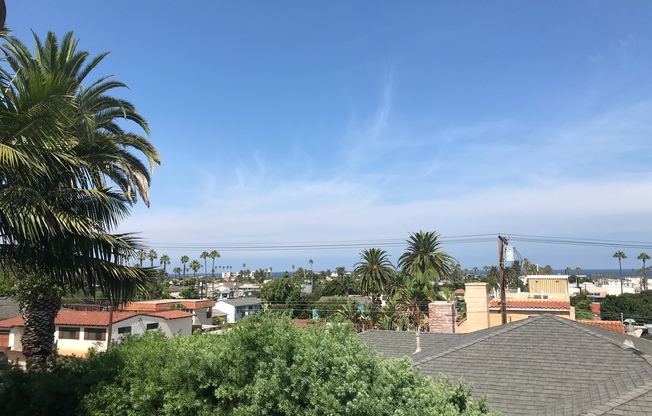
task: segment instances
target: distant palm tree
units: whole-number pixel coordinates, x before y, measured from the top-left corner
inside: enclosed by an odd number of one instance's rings
[[[614,253],[613,258],[617,258],[619,262],[620,275],[621,287],[621,294],[624,292],[623,287],[622,273],[622,269],[621,260],[627,258],[626,254],[622,251],[618,251]]]
[[[209,256],[212,260],[212,276],[214,279],[215,266],[214,264],[216,259],[221,257],[220,253],[216,250],[212,250],[209,254]]]
[[[360,288],[367,294],[377,293],[381,295],[386,293],[389,285],[392,281],[395,273],[395,268],[390,261],[386,251],[378,248],[364,249],[360,254],[360,261],[354,265],[353,276],[360,281]]]
[[[156,251],[152,249],[151,248],[147,254],[148,259],[149,258],[151,263],[150,267],[153,268],[154,268],[154,260],[158,258],[158,255]]]
[[[314,278],[313,267],[314,261],[311,259],[309,259],[309,263],[311,268],[311,285],[314,285]]]
[[[180,278],[181,270],[181,268],[179,267],[175,267],[173,270],[173,274],[174,272],[177,276],[177,278]]]
[[[163,267],[163,272],[166,273],[166,266],[170,264],[171,261],[169,256],[164,254],[165,255],[161,255],[160,260],[160,265],[164,266]]]
[[[200,258],[204,260],[205,264],[204,265],[205,272],[204,275],[204,279],[202,279],[202,283],[200,287],[200,298],[202,298],[201,294],[202,294],[203,289],[207,289],[206,286],[206,282],[207,264],[207,260],[210,256],[210,253],[206,251],[203,251],[200,256]]]
[[[566,267],[565,269],[565,273],[566,275],[570,275],[571,269],[570,267]]]
[[[187,264],[190,260],[188,256],[184,255],[185,256],[182,256],[180,260],[183,265],[183,277],[185,280],[186,272],[186,262]]]
[[[343,278],[346,273],[346,268],[342,266],[338,266],[340,267],[336,267],[336,273],[338,277],[338,278],[343,279]]]
[[[193,269],[193,277],[196,278],[196,274],[202,266],[199,262],[198,260],[192,260],[189,265],[189,267],[192,271]]]
[[[642,286],[641,290],[647,290],[647,286],[646,271],[646,260],[650,260],[650,256],[646,253],[642,251],[637,258],[638,260],[642,260],[643,264],[643,275]]]
[[[143,250],[138,250],[136,254],[137,258],[139,261],[140,266],[143,267],[143,263],[144,261],[147,257],[147,253]]]
[[[575,268],[577,288],[580,288],[580,281],[579,276],[582,270],[580,267],[577,267]]]

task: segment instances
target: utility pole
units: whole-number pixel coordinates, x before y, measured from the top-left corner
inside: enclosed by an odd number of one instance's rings
[[[502,324],[507,324],[506,303],[506,289],[505,284],[504,261],[504,245],[508,245],[508,240],[500,235],[498,235],[499,266],[499,274],[500,294],[500,298],[499,305],[500,303],[501,320]]]

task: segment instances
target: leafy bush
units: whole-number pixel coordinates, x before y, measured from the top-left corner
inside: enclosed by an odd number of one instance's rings
[[[355,415],[477,415],[489,413],[484,400],[473,401],[470,386],[443,379],[436,381],[420,377],[408,358],[382,360],[346,326],[298,328],[286,318],[271,314],[257,314],[244,319],[222,336],[196,334],[192,336],[167,339],[159,332],[149,332],[141,337],[128,337],[119,345],[104,353],[92,354],[87,360],[64,363],[51,372],[35,373],[14,369],[0,372],[0,414],[15,414],[146,415],[304,415],[308,414]],[[60,407],[49,407],[57,401]]]

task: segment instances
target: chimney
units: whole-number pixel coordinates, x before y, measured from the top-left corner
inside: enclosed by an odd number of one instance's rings
[[[455,333],[455,304],[443,301],[431,302],[428,306],[429,316],[429,331],[439,333]]]
[[[487,283],[467,283],[465,286],[465,298],[467,313],[467,321],[465,325],[467,326],[469,332],[490,328],[489,295],[489,289]]]

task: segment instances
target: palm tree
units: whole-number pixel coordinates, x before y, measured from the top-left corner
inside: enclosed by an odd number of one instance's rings
[[[200,258],[204,260],[205,264],[204,263],[204,268],[206,272],[207,270],[207,260],[210,256],[209,252],[205,251],[204,251],[200,254]],[[205,271],[204,277],[204,279],[202,279],[202,285],[200,291],[200,298],[202,298],[201,293],[202,293],[202,289],[205,289],[206,283],[206,273]]]
[[[571,271],[571,268],[570,267],[566,267],[565,269],[565,273],[566,275],[570,275]]]
[[[456,263],[455,259],[440,248],[439,234],[435,232],[425,232],[421,231],[417,233],[411,233],[407,241],[408,245],[407,251],[399,257],[398,266],[403,276],[419,273],[423,275],[427,270],[432,269],[440,279],[444,279],[452,277],[452,273]]]
[[[187,271],[186,265],[190,260],[188,256],[184,255],[183,255],[180,260],[183,266],[183,277],[185,280],[186,273],[186,269]]]
[[[0,103],[0,194],[0,265],[20,277],[17,281],[18,294],[25,323],[25,331],[22,339],[23,351],[30,364],[42,369],[53,348],[54,319],[61,305],[60,297],[63,292],[84,289],[93,295],[97,286],[108,297],[112,305],[128,299],[152,277],[151,271],[124,266],[123,261],[137,250],[135,238],[127,234],[115,235],[110,233],[129,213],[129,206],[136,201],[135,188],[145,200],[149,187],[150,173],[130,150],[135,149],[158,164],[158,155],[147,139],[139,135],[123,131],[114,120],[118,117],[133,121],[149,135],[147,124],[130,103],[106,95],[111,90],[124,84],[102,78],[86,87],[81,86],[84,80],[106,55],[101,55],[88,61],[89,53],[76,51],[77,42],[69,32],[60,43],[54,33],[49,33],[44,43],[34,34],[35,54],[14,37],[1,47],[8,66],[0,69],[1,98]],[[139,144],[131,147],[129,140]]]
[[[646,269],[645,263],[646,265],[646,260],[650,260],[650,256],[647,253],[643,252],[638,255],[637,257],[638,260],[642,260],[643,264],[643,273],[642,286],[641,290],[647,290],[647,286]]]
[[[622,294],[624,290],[623,289],[622,270],[621,260],[627,258],[626,254],[622,251],[618,251],[614,253],[613,258],[617,258],[619,263],[620,274],[621,288],[621,294]]]
[[[216,258],[220,258],[221,257],[220,253],[216,250],[212,250],[209,254],[209,256],[212,260],[212,276],[214,280],[215,264],[214,266],[215,260]]]
[[[166,266],[170,264],[171,262],[171,260],[169,256],[164,254],[165,255],[161,255],[160,260],[160,265],[164,266],[163,267],[163,272],[166,273]]]
[[[147,257],[147,253],[143,250],[138,250],[136,253],[137,258],[139,261],[140,268],[141,267],[143,267],[143,263],[144,261]]]
[[[364,249],[360,254],[360,261],[354,265],[353,276],[360,280],[361,289],[367,294],[384,294],[393,279],[395,273],[395,269],[389,259],[386,251],[378,248]]]
[[[314,278],[313,267],[314,261],[311,259],[309,259],[309,263],[311,268],[311,285],[314,285]]]
[[[181,268],[179,267],[175,267],[173,270],[173,274],[174,272],[177,276],[177,278],[180,278],[181,272]]]
[[[579,290],[580,286],[580,280],[579,276],[582,270],[580,267],[576,267],[575,269],[576,277],[576,282],[577,286],[576,286]]]
[[[189,269],[193,270],[193,276],[195,280],[196,278],[196,274],[198,270],[202,267],[198,260],[192,260],[189,265]],[[200,300],[202,297],[202,288],[201,281],[199,284],[200,288],[199,286],[200,296],[199,294]]]
[[[193,260],[189,263],[189,267],[192,271],[193,269],[193,277],[197,278],[196,277],[196,274],[202,266],[201,265],[198,260]]]
[[[154,268],[154,260],[158,258],[158,255],[156,251],[152,249],[151,248],[147,254],[148,259],[149,258],[151,263],[149,267]]]

